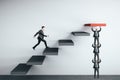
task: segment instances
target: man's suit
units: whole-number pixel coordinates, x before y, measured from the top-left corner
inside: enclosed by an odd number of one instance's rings
[[[45,42],[44,37],[48,37],[45,35],[44,34],[43,30],[41,30],[37,32],[34,36],[34,38],[37,34],[38,35],[37,40],[38,38],[38,43],[32,48],[34,49],[39,45],[41,41],[43,41],[47,49],[47,46],[48,48],[46,41]]]
[[[94,32],[93,38],[94,36],[94,44],[96,44],[96,40],[99,45],[99,32],[101,31],[101,27],[99,30],[94,30],[92,27],[92,31]]]

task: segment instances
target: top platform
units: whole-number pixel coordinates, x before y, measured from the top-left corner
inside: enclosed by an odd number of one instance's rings
[[[97,26],[101,27],[105,27],[106,25],[106,23],[90,23],[86,24],[83,26],[95,27],[99,27]]]

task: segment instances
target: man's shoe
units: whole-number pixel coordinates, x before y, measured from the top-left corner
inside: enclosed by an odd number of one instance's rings
[[[33,47],[33,50],[35,50],[35,47]]]
[[[46,48],[51,48],[47,46]]]

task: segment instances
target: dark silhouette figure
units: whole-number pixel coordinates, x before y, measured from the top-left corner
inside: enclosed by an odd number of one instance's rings
[[[91,29],[94,33],[93,38],[94,36],[94,44],[96,44],[96,40],[99,45],[99,33],[101,30],[101,26],[99,30],[95,29],[95,31],[92,27]]]
[[[96,60],[96,55],[98,60],[99,60],[99,51],[100,53],[99,49],[101,46],[101,44],[92,44],[92,47],[95,49],[93,50],[94,56],[94,60]]]
[[[94,64],[93,69],[94,67],[94,78],[99,78],[99,62],[100,64],[101,60],[92,60],[92,61]]]
[[[38,42],[33,48],[35,51],[35,48],[39,45],[41,41],[44,42],[46,48],[48,48],[46,40],[44,40],[44,37],[47,37],[47,35],[44,35],[44,31],[43,33],[45,26],[43,26],[42,25],[41,30],[38,31],[34,36],[35,38],[38,34],[37,40],[38,38]]]

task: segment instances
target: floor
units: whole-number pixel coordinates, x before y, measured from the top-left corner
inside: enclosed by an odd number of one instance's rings
[[[99,77],[101,78],[97,79],[93,79],[95,78],[91,75],[22,75],[24,76],[20,75],[22,76],[15,75],[17,76],[13,75],[0,75],[0,80],[120,80],[120,75],[103,75]]]

